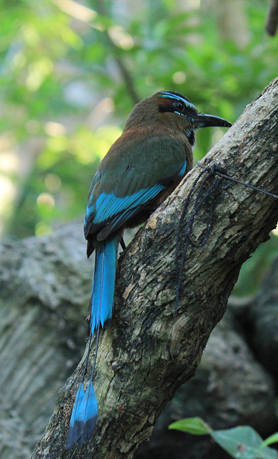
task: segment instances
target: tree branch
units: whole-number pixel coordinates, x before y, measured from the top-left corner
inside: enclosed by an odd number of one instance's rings
[[[33,453],[33,458],[92,458],[132,458],[141,443],[148,439],[156,419],[163,407],[180,385],[193,376],[211,331],[222,317],[231,291],[236,281],[242,264],[259,245],[268,238],[268,234],[276,225],[278,213],[278,200],[239,185],[223,181],[216,197],[215,218],[209,240],[202,249],[190,248],[187,255],[183,279],[183,294],[180,302],[178,315],[173,317],[176,283],[175,251],[176,243],[176,229],[183,204],[200,171],[196,166],[175,191],[150,218],[144,228],[140,230],[119,261],[113,322],[111,328],[101,335],[95,383],[95,388],[99,402],[99,419],[90,443],[80,450],[65,452],[64,446],[72,405],[81,376],[84,358],[71,378],[60,392],[57,406],[43,437]],[[277,192],[278,161],[277,156],[278,92],[278,79],[275,79],[266,89],[245,111],[235,124],[205,158],[203,163],[211,165],[215,162],[225,165],[228,174],[271,192]],[[208,217],[205,205],[199,213],[195,233],[196,238],[204,234]]]
[[[133,104],[137,104],[140,100],[140,98],[136,89],[134,80],[133,79],[131,73],[130,73],[123,57],[120,56],[119,51],[120,51],[117,47],[114,42],[111,38],[106,30],[102,32],[102,33],[105,40],[107,44],[111,51],[111,54],[116,63],[118,67],[124,82],[126,86],[126,90],[132,100]],[[98,11],[104,16],[107,16],[107,9],[104,2],[101,0],[96,1]]]
[[[278,22],[278,0],[270,0],[270,3],[266,21],[265,28],[265,29],[270,36],[275,36],[276,34]]]

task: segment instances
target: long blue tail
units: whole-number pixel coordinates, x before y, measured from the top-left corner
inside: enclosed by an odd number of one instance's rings
[[[115,282],[117,258],[117,250],[119,238],[117,234],[113,239],[99,243],[96,249],[94,278],[92,287],[91,304],[90,329],[89,347],[83,374],[82,382],[77,392],[71,416],[68,434],[65,448],[70,449],[77,441],[80,446],[89,441],[96,423],[98,414],[98,407],[96,395],[92,383],[94,377],[97,355],[100,327],[104,327],[108,325],[112,317],[112,313],[114,297]],[[88,360],[90,351],[92,336],[96,329],[96,350],[90,379],[86,390],[84,390],[84,382],[87,371]]]

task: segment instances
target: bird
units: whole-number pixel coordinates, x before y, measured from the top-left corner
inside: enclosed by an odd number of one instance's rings
[[[131,112],[125,124],[122,135],[116,140],[100,163],[91,183],[84,223],[84,234],[87,241],[87,258],[95,251],[95,264],[90,303],[89,348],[84,367],[82,381],[77,391],[71,415],[66,444],[67,451],[76,443],[80,448],[90,440],[97,421],[98,405],[93,385],[100,330],[108,328],[112,318],[117,260],[117,253],[119,242],[125,248],[122,236],[124,228],[134,227],[144,222],[177,186],[186,174],[193,166],[193,154],[192,149],[195,139],[194,130],[211,126],[230,127],[231,123],[217,116],[200,113],[189,99],[176,91],[160,91],[140,101]],[[92,338],[96,332],[96,349],[88,383],[85,379],[88,370],[89,356]]]

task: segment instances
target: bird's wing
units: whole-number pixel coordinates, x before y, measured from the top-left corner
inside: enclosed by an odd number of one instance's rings
[[[87,240],[92,235],[99,232],[105,227],[106,236],[116,230],[142,209],[150,201],[160,194],[174,181],[182,178],[186,171],[186,155],[184,147],[181,143],[168,137],[160,136],[142,140],[119,143],[112,147],[100,165],[91,185],[85,219],[84,230]]]

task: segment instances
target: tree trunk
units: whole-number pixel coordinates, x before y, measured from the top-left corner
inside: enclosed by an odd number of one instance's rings
[[[164,406],[180,385],[192,377],[200,360],[204,348],[211,332],[224,313],[229,295],[236,281],[242,264],[276,225],[278,212],[278,200],[237,184],[222,180],[214,198],[215,204],[213,227],[206,245],[201,248],[189,247],[182,279],[183,288],[177,316],[173,316],[177,281],[175,260],[177,233],[177,227],[184,202],[201,170],[196,166],[175,191],[150,218],[120,258],[117,275],[114,315],[111,328],[101,335],[95,383],[95,388],[99,403],[99,419],[91,441],[81,449],[65,453],[65,442],[72,405],[81,376],[84,358],[71,378],[60,392],[56,408],[43,437],[36,447],[32,458],[93,458],[132,458],[142,442],[149,438],[155,421]],[[211,165],[216,162],[225,165],[228,174],[271,192],[277,192],[278,163],[277,159],[278,79],[276,79],[268,87],[245,111],[236,123],[204,159],[203,164]],[[198,240],[206,231],[209,216],[206,203],[199,209],[194,238]],[[195,195],[204,180],[205,174],[196,188]],[[183,245],[186,239],[181,236]]]

